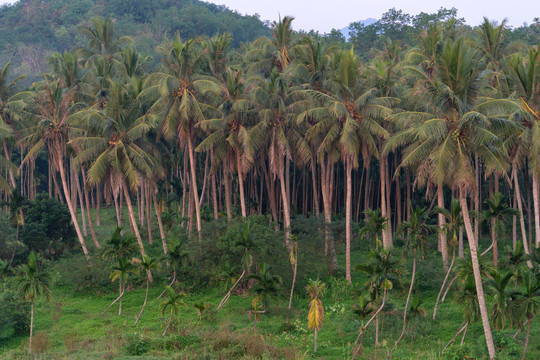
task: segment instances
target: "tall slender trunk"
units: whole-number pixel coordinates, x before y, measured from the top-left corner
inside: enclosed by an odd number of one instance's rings
[[[82,173],[84,184],[84,194],[87,211],[87,213],[88,221],[93,241],[97,249],[100,249],[101,247],[97,239],[94,228],[92,218],[89,199],[87,183],[85,174],[83,168]]]
[[[198,236],[200,242],[202,239],[202,223],[200,210],[199,203],[199,197],[197,188],[196,177],[196,166],[195,162],[193,146],[192,141],[190,134],[188,136],[188,150],[190,163],[191,175],[191,190],[194,202],[196,216]]]
[[[345,208],[346,212],[346,254],[345,252],[346,260],[346,280],[350,285],[352,281],[351,274],[351,261],[350,256],[352,236],[352,181],[351,177],[352,167],[352,159],[348,156],[345,161],[346,171],[346,204]]]
[[[100,208],[101,202],[101,185],[99,184],[97,184],[96,189],[96,220],[97,226],[100,226],[101,224]]]
[[[463,219],[469,243],[471,259],[477,294],[479,307],[483,325],[486,343],[488,350],[490,360],[494,360],[496,355],[490,326],[482,283],[479,263],[478,259],[477,246],[469,215],[467,200],[467,194],[464,188],[460,188],[460,201],[462,209]]]
[[[120,275],[119,280],[119,292],[120,296],[119,305],[119,310],[118,315],[120,316],[122,312],[122,299],[123,289],[121,277]]]
[[[525,360],[528,348],[530,336],[530,327],[532,320],[532,318],[529,318],[527,322],[527,332],[525,344],[522,360]]]
[[[85,201],[84,201],[78,174],[76,170],[74,168],[73,173],[73,175],[75,179],[76,187],[76,191],[78,194],[79,198],[79,202],[81,206],[82,226],[83,230],[83,234],[84,236],[88,236],[87,225],[86,227],[85,206]]]
[[[532,174],[533,197],[534,211],[535,233],[535,246],[536,248],[540,247],[540,209],[538,189],[539,186],[537,173],[534,170]]]
[[[119,195],[119,192],[117,188],[115,188],[115,184],[111,181],[111,184],[113,188],[112,190],[113,194],[113,198],[115,206],[117,222],[117,226],[120,227],[122,227],[122,217],[120,212],[120,208],[118,199]]]
[[[33,332],[34,314],[34,297],[32,297],[31,304],[31,319],[30,330],[29,347],[29,351],[31,354],[32,350],[32,346]]]
[[[128,209],[130,219],[140,250],[142,256],[146,255],[141,237],[135,215],[133,209],[127,184],[123,184],[122,186]],[[150,281],[150,282],[154,282],[150,270],[147,270],[147,275]]]
[[[145,202],[146,204],[146,219],[148,235],[149,244],[151,245],[153,244],[152,229],[151,213],[150,184],[146,181],[145,180],[143,184]]]
[[[280,183],[283,211],[284,228],[285,236],[284,241],[284,245],[290,250],[291,245],[290,242],[290,233],[291,229],[290,216],[290,204],[288,200],[289,196],[288,196],[286,187],[286,183],[283,172],[279,170],[278,178],[279,176]]]
[[[530,254],[527,238],[524,217],[523,209],[522,205],[517,168],[516,164],[513,164],[512,175],[514,179],[514,186],[515,196],[518,207],[520,224],[521,228],[522,238],[525,254]],[[529,267],[533,267],[530,259],[527,263]]]
[[[63,189],[66,200],[76,232],[84,254],[88,261],[90,259],[83,235],[82,236],[81,230],[79,226],[76,213],[72,203],[70,200],[70,196],[68,188],[66,176],[62,161],[61,156],[58,156],[57,162],[60,173],[62,184]]]
[[[317,351],[317,328],[315,328],[314,331],[314,353],[318,352]]]
[[[237,166],[238,182],[239,188],[239,192],[241,208],[242,217],[247,217],[246,204],[245,202],[244,187],[243,175],[241,162],[241,158],[239,153],[236,154]]]
[[[218,197],[216,183],[216,175],[214,171],[213,170],[211,174],[211,178],[212,196],[213,204],[214,220],[218,220],[219,215],[218,202]],[[213,147],[210,151],[211,157],[211,164],[214,164],[214,154]]]
[[[338,268],[334,242],[331,231],[331,214],[332,216],[330,197],[330,180],[331,172],[329,168],[331,165],[330,161],[327,162],[323,160],[321,164],[321,186],[323,201],[323,206],[325,222],[325,254],[327,262],[327,268],[330,275]]]
[[[316,217],[320,217],[320,212],[318,192],[316,169],[316,164],[315,159],[312,159],[311,168],[312,183],[313,193],[313,201]]]
[[[455,248],[454,246],[453,250],[451,263],[446,272],[446,274],[442,284],[435,303],[433,315],[433,320],[435,320],[439,302],[440,299],[446,284],[449,276],[453,267],[455,259]]]
[[[445,270],[449,269],[448,268],[448,251],[446,235],[444,231],[445,218],[443,214],[439,213],[438,216],[438,221],[439,231],[438,235],[439,245],[441,252],[443,263]],[[443,184],[442,180],[439,180],[437,186],[437,206],[444,209],[444,201]]]
[[[292,251],[294,251],[293,255],[294,259],[293,272],[293,279],[291,287],[289,302],[288,309],[291,310],[292,304],[293,295],[295,286],[297,272],[298,256],[298,243],[296,242],[295,241]]]
[[[385,168],[384,164],[386,159],[381,154],[379,163],[380,165],[380,179],[381,209],[381,217],[387,217],[386,200],[386,183]],[[389,247],[388,232],[383,229],[382,234],[383,249],[388,249]]]
[[[156,213],[157,220],[160,232],[160,235],[162,242],[164,253],[165,254],[167,254],[168,248],[167,250],[167,245],[165,240],[166,238],[162,221],[161,217],[161,213],[158,205],[156,193],[154,192],[152,197],[153,199],[154,208]]]
[[[225,201],[227,216],[230,221],[232,218],[232,208],[231,191],[231,187],[228,168],[228,163],[226,158],[224,159],[223,168],[223,173],[225,189]]]

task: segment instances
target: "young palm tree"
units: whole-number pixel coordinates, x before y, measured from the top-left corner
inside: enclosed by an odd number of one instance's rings
[[[253,287],[253,291],[258,294],[261,298],[264,307],[267,308],[270,306],[272,299],[279,296],[279,291],[282,280],[279,276],[272,274],[271,270],[271,266],[269,266],[264,263],[259,265],[259,273],[250,275],[247,277],[256,281],[256,283]]]
[[[129,235],[125,236],[122,234],[123,230],[119,227],[117,227],[111,236],[107,241],[106,245],[101,252],[101,256],[105,259],[132,258],[135,254],[137,250],[137,246],[135,244],[135,239]]]
[[[139,264],[141,269],[142,270],[147,274],[152,270],[158,267],[159,264],[156,259],[152,258],[147,255],[143,255],[142,259]],[[147,300],[148,294],[149,284],[150,280],[148,276],[147,277],[146,282],[146,286],[145,297],[143,305],[140,312],[137,317],[134,325],[138,325],[137,324],[145,308]]]
[[[398,227],[397,232],[399,234],[406,232],[404,231],[409,231],[405,241],[406,248],[413,250],[413,262],[411,278],[411,282],[408,293],[403,318],[403,327],[400,335],[392,349],[393,351],[395,349],[405,333],[406,327],[406,321],[407,313],[416,275],[416,271],[417,251],[424,251],[427,244],[429,235],[436,230],[436,227],[428,224],[429,218],[427,208],[416,208],[411,214],[410,220],[402,222]]]
[[[36,253],[31,252],[29,256],[27,264],[19,265],[15,270],[16,273],[15,282],[22,297],[27,301],[31,301],[31,315],[30,328],[29,351],[31,354],[32,350],[32,342],[34,318],[34,304],[37,297],[44,295],[49,302],[52,295],[50,288],[51,280],[49,274],[43,270]]]
[[[136,267],[131,261],[124,257],[117,258],[117,264],[113,266],[111,271],[110,278],[112,282],[119,280],[119,296],[103,313],[109,309],[116,301],[119,301],[119,310],[118,315],[120,316],[122,312],[122,300],[125,290],[125,286],[128,279],[131,274],[135,274],[137,271]]]
[[[177,314],[181,306],[186,307],[186,305],[182,299],[185,295],[185,293],[176,293],[171,286],[166,287],[167,298],[161,303],[160,307],[162,316],[169,307],[170,309],[170,315],[165,329],[162,336],[165,336],[168,330],[174,315]]]
[[[508,287],[514,275],[512,272],[501,272],[494,270],[490,272],[490,278],[487,279],[486,283],[488,291],[492,296],[494,301],[492,305],[491,316],[494,328],[497,330],[503,330],[508,320],[513,324],[512,314],[510,310],[511,307],[509,303],[513,294],[515,291],[510,290]]]
[[[319,279],[315,280],[309,279],[307,287],[306,285],[306,290],[310,299],[310,303],[308,315],[308,329],[314,330],[314,353],[318,352],[317,351],[317,335],[318,331],[322,326],[323,321],[324,317],[324,309],[320,297],[324,296],[326,289],[326,284],[320,281]]]
[[[370,210],[372,209],[368,209],[364,211],[366,218],[364,221],[364,225],[359,231],[359,237],[362,238],[368,234],[372,237],[374,237],[375,248],[378,249],[380,245],[380,240],[379,236],[387,227],[387,217],[381,216],[380,209]]]

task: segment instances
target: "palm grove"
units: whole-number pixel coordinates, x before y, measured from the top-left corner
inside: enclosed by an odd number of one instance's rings
[[[50,72],[25,91],[15,91],[19,78],[11,80],[8,63],[0,73],[0,105],[2,150],[0,183],[6,204],[36,198],[39,189],[67,205],[80,246],[91,267],[91,254],[105,247],[119,258],[112,277],[119,282],[120,313],[126,275],[139,265],[151,283],[154,264],[144,249],[159,239],[168,267],[183,256],[179,245],[169,242],[172,222],[185,228],[193,247],[205,241],[204,225],[225,216],[229,220],[267,213],[275,231],[282,231],[282,252],[289,254],[294,268],[299,250],[291,226],[298,216],[321,218],[317,228],[325,238],[319,250],[330,274],[338,270],[338,259],[343,233],[345,278],[350,285],[354,266],[369,275],[369,286],[378,308],[366,326],[379,317],[399,264],[392,261],[394,243],[406,247],[414,258],[410,288],[403,320],[405,329],[417,260],[431,238],[435,238],[445,274],[439,297],[459,278],[459,287],[471,295],[472,311],[482,322],[489,358],[497,356],[491,329],[509,326],[528,331],[522,356],[526,357],[531,321],[540,310],[540,285],[538,255],[540,243],[540,199],[538,193],[540,169],[540,47],[505,41],[505,25],[486,20],[471,32],[453,19],[426,25],[412,47],[404,47],[397,41],[381,40],[369,60],[363,63],[353,48],[293,32],[291,16],[272,24],[272,35],[232,48],[232,37],[226,34],[194,39],[169,38],[157,47],[163,63],[151,72],[147,68],[148,59],[137,51],[130,37],[116,37],[112,19],[95,18],[80,31],[89,40],[84,48],[47,57]],[[100,207],[113,203],[118,227],[130,228],[135,242],[126,242],[118,230],[106,245],[95,233],[101,222]],[[372,262],[351,263],[351,250],[359,242],[371,242]],[[512,233],[511,253],[520,257],[506,269],[499,245]],[[242,276],[252,270],[251,243],[244,233]],[[24,226],[25,205],[6,207],[17,229]],[[515,280],[516,290],[511,296],[501,285],[504,277]],[[261,285],[269,269],[261,264],[259,275],[251,274]],[[364,331],[362,327],[350,355],[357,356]],[[21,284],[30,272],[21,266],[16,269]],[[25,285],[22,289],[32,301],[39,292]],[[486,300],[486,292],[500,294],[496,304]],[[336,218],[344,219],[344,231],[332,225]],[[27,268],[39,269],[34,253]],[[465,331],[473,315],[466,317],[459,331]],[[142,261],[125,262],[138,251]],[[166,293],[177,297],[170,286]]]

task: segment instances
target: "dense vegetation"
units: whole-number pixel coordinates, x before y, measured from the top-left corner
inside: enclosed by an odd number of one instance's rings
[[[11,77],[9,62],[0,72],[0,137],[2,144],[0,182],[3,212],[0,248],[2,282],[0,309],[7,320],[0,325],[0,342],[7,357],[18,358],[37,351],[53,357],[108,358],[152,353],[154,357],[203,358],[350,358],[378,356],[437,358],[537,358],[540,350],[530,339],[539,336],[537,315],[540,311],[540,201],[538,194],[540,167],[540,45],[511,41],[507,26],[486,20],[473,30],[455,18],[453,10],[442,10],[402,39],[392,38],[406,32],[378,31],[368,57],[338,39],[293,32],[291,16],[272,24],[272,38],[262,37],[234,48],[231,34],[183,39],[179,34],[165,38],[157,48],[162,64],[151,69],[151,60],[137,51],[133,37],[118,37],[113,19],[96,17],[79,29],[84,47],[48,56],[49,73],[23,91],[20,77]],[[447,296],[455,297],[456,305],[443,304]],[[14,349],[29,332],[21,352]],[[52,337],[32,333],[47,328]],[[127,330],[133,315],[133,335]],[[77,334],[68,336],[70,326]]]

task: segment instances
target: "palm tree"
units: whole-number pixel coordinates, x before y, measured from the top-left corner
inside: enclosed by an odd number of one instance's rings
[[[156,259],[152,258],[147,255],[143,255],[142,259],[139,264],[141,269],[148,274],[151,270],[156,268],[159,264]],[[148,276],[147,275],[146,284],[145,299],[141,310],[138,316],[137,317],[134,325],[138,325],[137,324],[143,312],[146,305],[148,294],[149,284],[150,280]]]
[[[209,90],[219,92],[218,85],[213,81],[206,79],[196,79],[196,72],[202,65],[203,58],[200,49],[195,40],[181,41],[179,34],[172,41],[167,40],[164,46],[158,48],[163,54],[164,68],[166,72],[159,72],[151,74],[145,82],[145,90],[141,96],[152,96],[158,100],[152,105],[151,110],[160,114],[163,120],[159,128],[159,134],[163,134],[170,139],[176,137],[176,141],[187,141],[187,149],[190,163],[191,185],[191,191],[193,195],[199,240],[201,236],[202,224],[197,186],[195,157],[194,153],[196,136],[196,125],[205,118],[202,104],[198,101],[202,92]]]
[[[162,316],[169,307],[170,309],[170,315],[165,329],[162,336],[165,336],[170,325],[172,320],[173,316],[178,313],[180,306],[186,307],[186,305],[181,298],[185,297],[185,293],[181,292],[182,293],[176,293],[171,286],[166,286],[167,298],[161,303],[160,307]]]
[[[42,149],[46,150],[52,169],[60,172],[63,191],[78,238],[84,254],[89,261],[89,255],[77,218],[77,210],[71,200],[71,194],[68,187],[64,164],[64,155],[66,151],[70,128],[69,120],[71,115],[80,108],[80,104],[74,102],[78,89],[76,85],[69,88],[62,87],[59,80],[54,80],[49,76],[45,75],[43,83],[38,84],[37,91],[29,95],[33,108],[33,115],[36,119],[37,124],[26,129],[27,135],[22,140],[22,144],[30,146],[29,150],[21,165],[36,159]]]
[[[264,307],[267,308],[271,303],[272,298],[275,298],[279,296],[279,291],[282,280],[279,276],[272,274],[271,270],[271,266],[269,266],[264,263],[259,265],[259,274],[253,274],[248,276],[249,279],[253,279],[257,282],[253,287],[253,291],[258,294],[261,298]]]
[[[493,297],[494,301],[492,305],[491,316],[494,328],[497,330],[503,330],[508,320],[512,320],[510,309],[511,307],[509,303],[514,292],[507,287],[514,275],[512,272],[504,272],[504,273],[494,270],[490,272],[490,278],[487,279],[486,284],[489,292]]]
[[[31,252],[29,256],[27,264],[19,265],[15,270],[17,275],[15,279],[15,282],[22,297],[27,301],[31,301],[31,316],[30,329],[29,352],[32,353],[32,341],[34,318],[34,303],[36,298],[42,295],[46,297],[47,301],[50,301],[52,293],[49,287],[51,282],[49,274],[43,270],[36,253]]]
[[[392,147],[410,144],[405,150],[401,166],[410,166],[423,169],[424,177],[433,178],[440,188],[445,183],[459,189],[460,200],[465,228],[473,261],[473,267],[484,331],[490,359],[495,358],[495,349],[491,332],[478,263],[477,243],[469,214],[467,200],[468,195],[477,191],[477,172],[476,163],[484,165],[487,173],[497,172],[502,174],[509,168],[504,158],[504,152],[501,148],[502,142],[495,134],[495,130],[512,126],[511,122],[503,119],[492,120],[483,113],[495,107],[500,108],[502,102],[495,100],[478,101],[476,97],[480,72],[480,60],[478,50],[468,45],[463,38],[444,45],[437,62],[438,78],[432,79],[418,67],[409,68],[419,79],[425,90],[421,108],[428,111],[397,113],[393,118],[410,125],[390,140]],[[414,118],[417,122],[410,124]]]
[[[507,216],[519,216],[519,210],[510,208],[506,203],[504,195],[499,192],[491,195],[491,199],[486,199],[485,203],[489,208],[483,212],[483,218],[491,220],[491,232],[493,252],[493,265],[497,268],[498,254],[497,233],[504,234],[505,232],[504,226],[504,221]]]
[[[321,327],[323,322],[324,314],[324,309],[320,297],[324,296],[326,289],[326,284],[320,281],[319,279],[315,280],[309,279],[308,284],[306,287],[306,290],[310,299],[310,303],[308,315],[308,329],[314,330],[314,353],[318,352],[317,351],[317,332]]]
[[[238,236],[234,245],[242,249],[241,267],[243,269],[241,274],[227,293],[218,306],[214,312],[215,314],[222,307],[223,307],[230,297],[233,291],[240,282],[243,277],[250,272],[253,261],[252,251],[258,248],[253,232],[254,224],[253,225],[249,219],[245,223],[243,228],[239,231]]]
[[[102,250],[101,255],[104,259],[108,259],[131,258],[135,253],[137,249],[136,245],[135,245],[133,236],[125,236],[122,234],[123,230],[119,227],[117,227],[111,236],[107,241],[106,246]]]
[[[93,130],[94,136],[82,136],[74,138],[71,142],[78,145],[81,149],[74,159],[77,164],[89,163],[88,174],[88,181],[92,186],[109,180],[113,189],[118,188],[123,190],[127,205],[130,219],[139,247],[142,256],[146,254],[130,198],[129,190],[137,188],[143,179],[156,178],[162,177],[163,171],[159,159],[159,152],[146,138],[153,126],[151,117],[141,111],[141,104],[134,100],[142,92],[141,83],[135,79],[126,85],[113,81],[108,92],[108,100],[104,106],[97,104],[91,108],[80,112],[74,115],[74,124],[82,128],[89,128]]]
[[[103,313],[109,309],[115,302],[119,300],[119,310],[118,314],[120,317],[122,310],[122,301],[123,295],[125,291],[125,285],[130,275],[136,273],[137,269],[131,261],[125,257],[121,257],[117,259],[117,264],[113,266],[111,271],[110,278],[112,282],[119,280],[119,296]]]
[[[435,231],[436,227],[428,224],[429,218],[427,208],[416,208],[411,214],[409,221],[404,221],[398,226],[397,233],[400,234],[407,230],[408,232],[405,242],[406,247],[413,250],[413,264],[411,278],[411,282],[408,293],[403,318],[403,326],[402,331],[392,350],[396,348],[398,344],[401,340],[406,330],[406,319],[409,303],[413,288],[416,274],[416,269],[417,251],[424,251],[428,241],[428,237],[431,232]]]
[[[114,20],[109,17],[105,18],[97,16],[90,19],[91,25],[89,26],[84,26],[80,27],[79,31],[88,38],[88,42],[85,48],[82,49],[84,54],[88,57],[95,55],[105,55],[109,61],[111,60],[113,55],[121,51],[122,47],[133,42],[129,37],[122,37],[117,39],[115,35],[115,27]]]
[[[369,255],[370,261],[366,264],[360,264],[356,266],[357,270],[366,273],[368,277],[365,285],[371,294],[373,300],[380,300],[380,293],[383,292],[381,303],[381,307],[377,311],[373,317],[376,319],[376,326],[375,345],[379,346],[379,313],[383,308],[386,301],[387,290],[392,289],[395,282],[399,283],[404,272],[402,265],[402,259],[396,259],[389,249],[371,250]],[[361,335],[372,319],[359,330],[361,330],[356,342],[355,346]],[[358,353],[358,348],[356,353]]]
[[[381,216],[380,209],[368,209],[363,212],[366,216],[363,227],[359,231],[359,237],[362,238],[368,234],[372,237],[374,237],[375,248],[378,249],[380,241],[379,235],[384,232],[387,227],[387,217]]]

